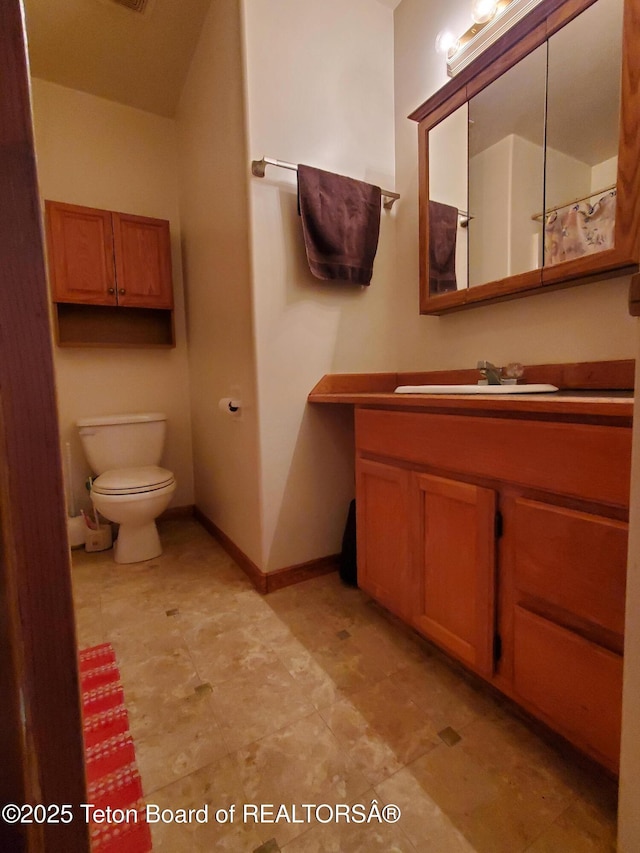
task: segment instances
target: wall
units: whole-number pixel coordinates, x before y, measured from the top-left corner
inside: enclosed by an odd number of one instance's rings
[[[511,361],[534,363],[635,358],[634,322],[626,313],[628,278],[624,277],[470,310],[443,317],[419,317],[417,311],[418,276],[417,169],[417,126],[405,117],[447,80],[444,59],[434,51],[436,34],[445,27],[461,34],[469,25],[469,3],[465,0],[434,0],[428,4],[420,0],[403,0],[395,12],[396,189],[402,194],[402,208],[398,210],[398,254],[395,317],[402,334],[398,341],[399,369],[435,369],[473,366],[482,357],[499,364]]]
[[[257,564],[262,566],[258,417],[253,333],[248,198],[248,158],[246,154],[240,0],[220,0],[211,4],[183,91],[177,117],[180,150],[181,190],[192,406],[193,445],[196,505]],[[241,418],[223,414],[218,408],[218,400],[229,395],[238,389],[244,403]]]
[[[42,198],[166,219],[171,222],[176,337],[177,345],[173,350],[155,350],[107,348],[54,349],[61,441],[71,441],[74,464],[73,485],[78,503],[89,504],[83,482],[89,473],[74,425],[78,417],[133,411],[162,411],[168,414],[167,438],[163,464],[175,473],[178,486],[172,502],[175,507],[193,504],[189,395],[180,242],[181,233],[176,176],[177,152],[174,121],[41,80],[33,79],[33,106],[38,174]]]
[[[353,494],[353,441],[350,412],[318,410],[306,404],[307,394],[324,373],[391,370],[395,361],[394,333],[398,326],[395,259],[395,212],[383,211],[378,251],[370,288],[321,281],[312,277],[307,265],[297,210],[295,174],[270,166],[264,179],[250,179],[254,306],[262,476],[261,497],[263,517],[262,552],[266,570],[297,564],[339,551],[349,501]],[[277,0],[244,0],[247,71],[248,158],[272,157],[295,163],[305,163],[394,189],[393,90],[393,16],[390,9],[369,0]]]

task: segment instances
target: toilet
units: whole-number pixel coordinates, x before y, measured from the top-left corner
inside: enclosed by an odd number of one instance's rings
[[[108,520],[120,524],[114,551],[115,562],[125,564],[145,561],[160,556],[162,550],[155,520],[167,507],[176,488],[173,472],[159,466],[164,444],[167,416],[159,412],[91,417],[78,420],[77,425],[86,457],[93,472],[98,475],[93,481],[90,496],[97,511]]]

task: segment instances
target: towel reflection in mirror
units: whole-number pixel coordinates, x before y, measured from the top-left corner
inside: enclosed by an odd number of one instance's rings
[[[431,295],[449,292],[457,290],[457,285],[455,265],[456,253],[456,241],[458,222],[458,209],[453,206],[430,200],[429,205],[429,291]]]
[[[544,230],[544,250],[545,266],[578,258],[614,247],[615,218],[616,208],[616,189],[604,195],[593,204],[587,200],[554,210],[546,216]]]

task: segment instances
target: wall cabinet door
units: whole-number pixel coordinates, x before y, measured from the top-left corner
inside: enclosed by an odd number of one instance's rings
[[[357,529],[358,585],[395,614],[409,620],[411,595],[409,548],[409,492],[410,472],[397,467],[368,460],[358,460],[356,469],[357,485]]]
[[[126,214],[112,213],[114,247],[118,300],[119,305],[133,307],[172,308],[173,304],[169,225],[166,221]]]
[[[145,308],[172,309],[173,303],[169,221],[47,201],[46,208],[50,274],[53,302]]]
[[[427,474],[413,474],[414,528],[412,532],[413,545],[414,575],[418,580],[412,621],[417,629],[471,668],[485,676],[492,676],[495,620],[495,539],[496,493],[490,489]]]
[[[49,272],[53,301],[100,305],[115,305],[116,300],[114,256],[111,212],[61,203],[46,201],[46,207]]]

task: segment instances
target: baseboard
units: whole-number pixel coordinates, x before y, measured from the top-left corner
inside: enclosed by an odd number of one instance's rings
[[[196,506],[193,510],[193,515],[202,525],[221,545],[251,580],[257,591],[264,594],[338,570],[339,555],[331,555],[276,570],[272,572],[264,572],[213,522]]]

